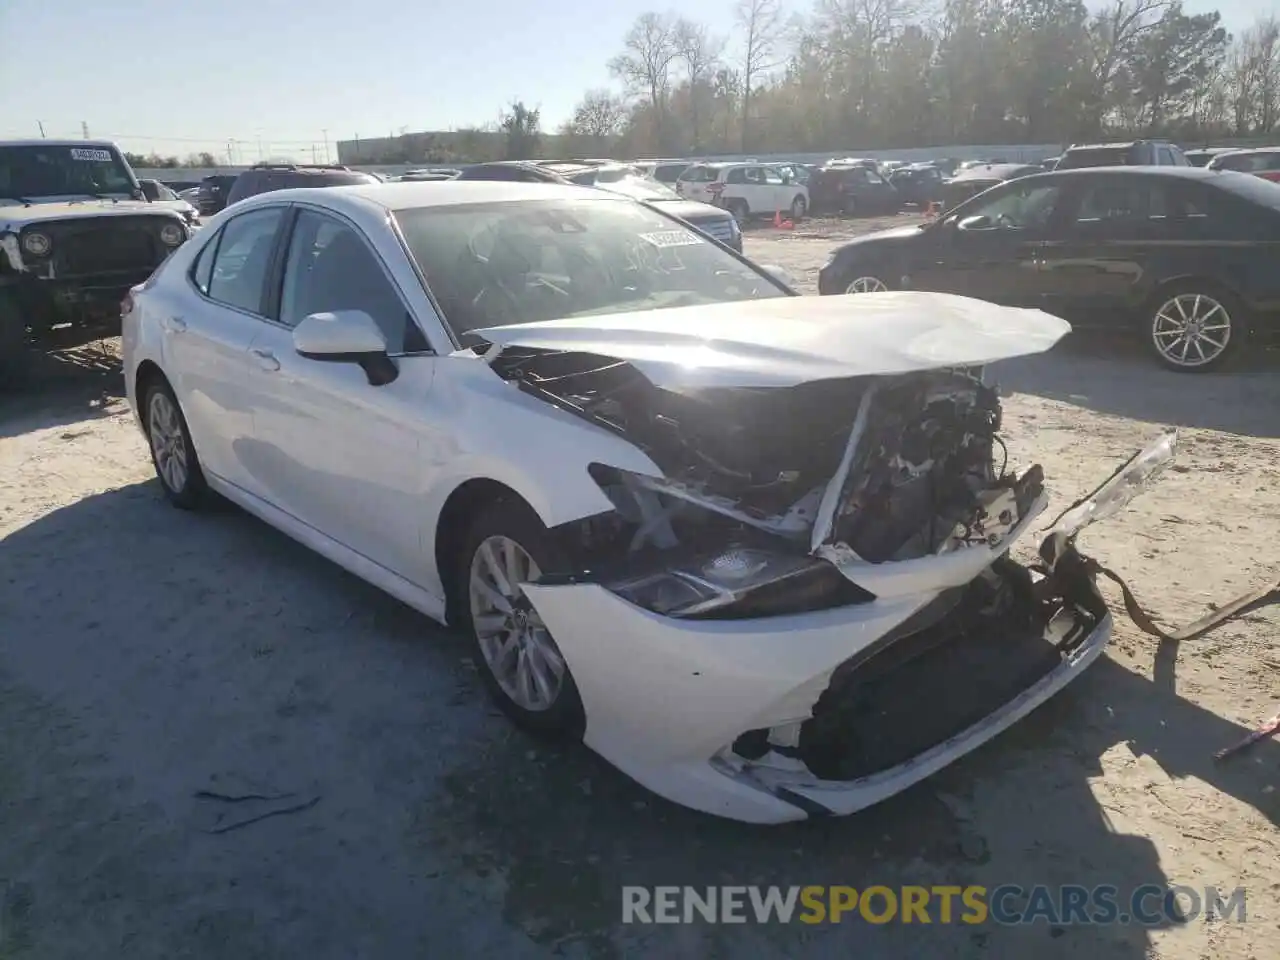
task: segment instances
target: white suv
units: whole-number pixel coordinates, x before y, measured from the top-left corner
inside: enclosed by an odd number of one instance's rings
[[[741,222],[752,216],[772,216],[778,212],[785,212],[794,220],[804,217],[809,207],[808,187],[796,181],[790,171],[774,165],[749,162],[733,163],[701,163],[690,166],[680,177],[676,185],[677,192],[686,198],[715,204],[729,210]]]

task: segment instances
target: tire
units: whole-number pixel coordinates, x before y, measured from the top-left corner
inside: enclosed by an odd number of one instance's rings
[[[493,503],[476,516],[466,539],[454,577],[459,625],[472,638],[482,678],[493,701],[517,726],[540,737],[580,740],[585,728],[585,712],[574,679],[549,632],[510,575],[509,544],[516,552],[517,576],[528,576],[531,562],[541,573],[567,569],[567,563],[536,514],[523,501],[504,499]],[[510,607],[510,613],[501,612],[491,599],[495,588]],[[477,577],[489,591],[477,591]],[[496,562],[501,578],[494,574]]]
[[[843,280],[843,289],[839,292],[847,294],[857,294],[879,292],[884,292],[892,289],[891,285],[875,271],[854,271]]]
[[[849,196],[845,196],[842,200],[840,209],[843,215],[851,217],[858,216],[859,212],[856,198]]]
[[[197,509],[203,502],[207,494],[207,486],[185,418],[169,384],[161,379],[149,384],[145,390],[142,409],[153,465],[165,496],[175,507],[186,510]]]
[[[798,222],[806,216],[807,210],[807,202],[803,195],[798,195],[793,199],[790,209],[792,222]]]
[[[1246,308],[1233,293],[1208,280],[1178,282],[1157,292],[1148,305],[1143,322],[1145,338],[1156,359],[1165,367],[1183,373],[1202,372],[1227,365],[1240,355],[1248,333],[1249,321]]]
[[[0,392],[19,388],[29,381],[31,372],[30,359],[26,346],[27,334],[26,325],[18,306],[8,291],[0,290]]]
[[[745,200],[738,198],[727,200],[725,204],[725,209],[732,214],[740,226],[744,225],[750,214],[748,203]]]

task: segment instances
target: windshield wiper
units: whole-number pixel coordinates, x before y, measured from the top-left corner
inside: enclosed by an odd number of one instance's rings
[[[0,195],[0,199],[6,199],[21,203],[27,206],[32,206],[33,201],[25,197],[14,195]]]

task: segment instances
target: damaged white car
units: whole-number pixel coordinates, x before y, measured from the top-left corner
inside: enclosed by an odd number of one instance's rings
[[[1173,451],[1164,440],[1062,520],[1032,571],[1007,554],[1047,504],[1039,466],[1018,470],[1000,438],[1001,404],[981,372],[987,362],[1048,350],[1069,328],[1048,314],[924,292],[801,299],[764,271],[656,210],[597,191],[539,184],[441,182],[274,192],[219,214],[126,301],[124,331],[127,390],[169,499],[190,508],[211,488],[429,616],[469,630],[492,695],[517,723],[538,731],[576,736],[643,785],[681,804],[744,821],[775,822],[856,811],[904,789],[994,736],[1074,679],[1104,648],[1111,618],[1072,542],[1078,528],[1122,504]]]

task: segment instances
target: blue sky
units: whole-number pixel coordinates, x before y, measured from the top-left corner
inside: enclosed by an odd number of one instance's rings
[[[467,0],[431,3],[336,0],[220,0],[210,4],[176,0],[0,0],[0,88],[10,93],[0,101],[0,136],[38,136],[37,120],[50,136],[79,136],[82,120],[93,136],[112,137],[128,150],[181,155],[207,149],[225,158],[229,139],[239,140],[240,160],[252,162],[259,151],[310,160],[313,144],[322,160],[325,129],[330,140],[493,122],[512,97],[541,107],[546,129],[564,121],[585,89],[610,84],[606,65],[635,16],[649,9],[666,9],[650,0]],[[1221,9],[1229,29],[1238,31],[1271,5],[1273,0],[1185,0],[1188,10]],[[732,0],[681,0],[679,13],[725,33],[731,26]],[[795,11],[807,11],[809,3],[791,1]]]

